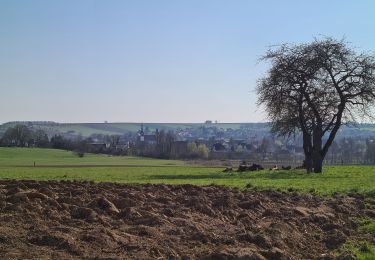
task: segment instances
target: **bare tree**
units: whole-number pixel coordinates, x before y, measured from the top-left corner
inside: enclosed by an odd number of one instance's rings
[[[33,133],[31,129],[25,125],[18,124],[13,127],[8,128],[4,134],[2,138],[2,144],[8,146],[17,146],[22,147],[30,145],[32,141],[32,135]]]
[[[262,59],[271,61],[271,67],[264,78],[259,80],[257,89],[258,95],[258,104],[264,105],[272,124],[272,132],[282,136],[289,136],[298,132],[302,132],[306,166],[308,172],[322,172],[322,163],[341,125],[362,120],[371,117],[371,112],[375,98],[375,61],[374,56],[362,53],[358,55],[344,40],[338,41],[331,38],[320,40],[315,39],[312,43],[296,45],[283,45],[275,50],[270,49]]]

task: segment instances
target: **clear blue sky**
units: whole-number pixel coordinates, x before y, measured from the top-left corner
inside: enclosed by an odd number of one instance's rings
[[[375,1],[235,1],[174,0],[166,1],[141,0],[127,1],[67,1],[35,1],[0,0],[0,123],[17,120],[51,120],[61,122],[130,122],[201,122],[208,119],[224,122],[257,122],[265,120],[265,115],[256,106],[256,96],[254,90],[257,80],[266,69],[266,64],[258,64],[257,60],[266,50],[268,46],[288,42],[295,43],[311,41],[314,36],[323,35],[346,39],[361,50],[375,51]]]

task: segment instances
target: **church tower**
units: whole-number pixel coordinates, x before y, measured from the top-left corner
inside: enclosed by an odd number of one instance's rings
[[[145,138],[144,135],[143,124],[142,122],[141,127],[139,134],[139,140],[142,142],[144,142]]]

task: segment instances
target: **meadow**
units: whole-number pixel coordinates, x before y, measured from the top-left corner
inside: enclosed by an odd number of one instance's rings
[[[235,188],[264,190],[273,189],[283,191],[307,192],[322,195],[331,195],[335,193],[359,193],[371,197],[375,197],[375,166],[336,166],[324,167],[324,174],[306,174],[304,170],[278,171],[272,171],[266,170],[255,172],[236,173],[222,173],[223,168],[202,166],[192,166],[183,161],[154,159],[134,157],[122,157],[88,154],[81,158],[68,151],[50,149],[24,148],[0,148],[0,179],[35,180],[86,180],[98,182],[111,182],[141,184],[149,183],[208,185],[220,185]]]
[[[34,161],[36,165],[45,167],[50,166],[59,167],[66,166],[64,167],[73,166],[77,167],[92,166],[166,166],[175,166],[184,165],[183,161],[169,160],[163,160],[147,158],[125,156],[127,157],[90,154],[86,154],[81,159],[70,151],[54,149],[28,148],[12,148],[0,147],[0,167],[7,167],[12,168],[22,166],[34,166]]]

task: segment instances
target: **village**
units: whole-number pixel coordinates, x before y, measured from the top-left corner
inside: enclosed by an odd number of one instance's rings
[[[86,153],[141,156],[145,157],[169,159],[239,160],[246,160],[257,163],[293,165],[297,166],[302,164],[304,156],[301,137],[291,138],[282,138],[270,133],[266,124],[261,123],[255,124],[244,124],[236,128],[224,128],[210,121],[206,122],[198,127],[189,126],[166,130],[162,125],[158,125],[161,129],[155,128],[154,124],[141,123],[137,124],[138,129],[134,131],[128,131],[122,134],[92,134],[88,137],[84,137],[71,130],[64,132],[46,132],[41,126],[58,126],[58,123],[50,122],[19,122],[15,123],[0,134],[0,145],[11,147],[49,147],[53,148],[71,150],[82,156]],[[375,164],[375,146],[372,131],[362,131],[366,127],[372,130],[371,125],[366,125],[361,128],[343,128],[337,139],[333,144],[324,162],[331,165],[352,164]]]

